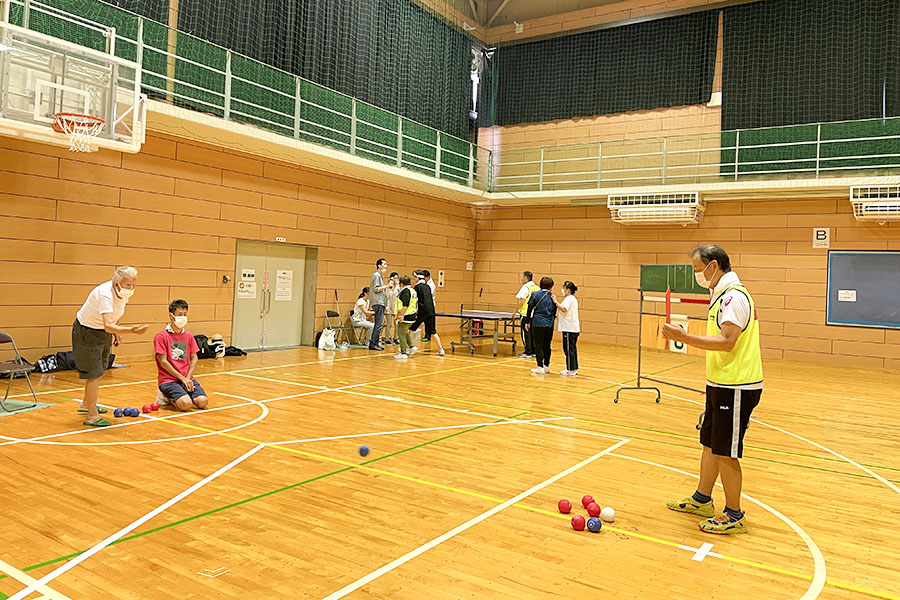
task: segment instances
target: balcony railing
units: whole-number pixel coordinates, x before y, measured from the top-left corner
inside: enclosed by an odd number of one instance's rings
[[[151,97],[237,122],[248,124],[288,137],[330,147],[353,155],[417,172],[472,188],[490,190],[491,151],[412,120],[351,97],[222,47],[113,6],[99,3],[61,0],[8,0],[10,23],[137,62],[141,67],[142,90]],[[97,14],[78,14],[92,11]]]
[[[900,174],[900,117],[824,123],[675,136],[507,150],[496,152],[492,192],[545,191],[675,184],[715,183],[769,179],[845,177],[862,174]]]

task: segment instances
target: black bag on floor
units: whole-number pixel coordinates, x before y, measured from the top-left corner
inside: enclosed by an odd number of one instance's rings
[[[246,356],[248,352],[246,352],[241,349],[234,346],[226,346],[224,356]]]
[[[201,334],[195,334],[194,336],[198,349],[198,359],[208,359],[215,358],[215,352],[210,346],[208,336]]]

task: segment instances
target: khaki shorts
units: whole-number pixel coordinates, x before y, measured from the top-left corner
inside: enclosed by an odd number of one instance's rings
[[[102,376],[109,362],[109,357],[113,339],[113,335],[102,330],[85,327],[76,319],[73,324],[72,335],[72,341],[73,355],[80,379],[94,379]]]

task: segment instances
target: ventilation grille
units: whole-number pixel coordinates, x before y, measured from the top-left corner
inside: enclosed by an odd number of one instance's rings
[[[624,224],[679,224],[683,225],[699,223],[702,219],[706,207],[705,203],[697,192],[666,194],[619,195],[609,195],[607,203],[613,221]]]
[[[900,186],[894,185],[887,186],[852,186],[850,192],[850,200],[853,206],[855,218],[859,221],[875,221],[880,222],[900,220]]]

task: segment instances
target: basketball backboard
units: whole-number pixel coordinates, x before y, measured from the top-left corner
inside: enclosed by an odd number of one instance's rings
[[[118,57],[16,26],[7,22],[0,22],[0,134],[51,144],[69,146],[68,136],[53,130],[56,113],[74,113],[93,116],[105,120],[105,125],[92,144],[92,149],[105,148],[131,153],[139,151],[144,141],[146,116],[146,97],[140,93],[140,69],[138,64]]]

